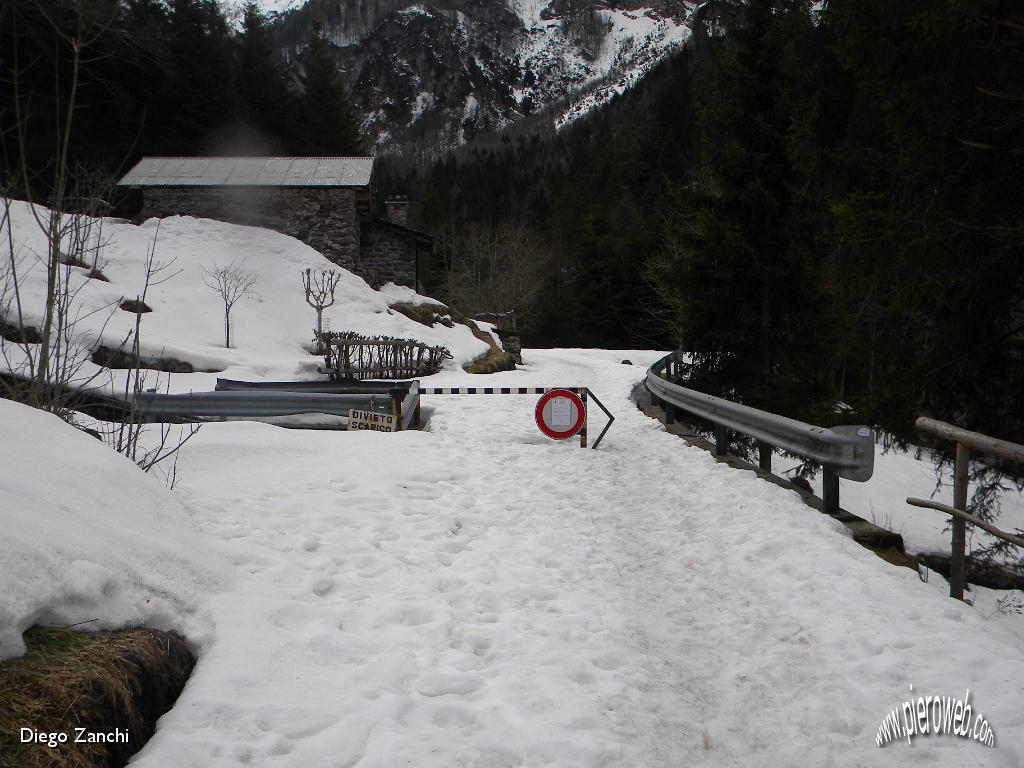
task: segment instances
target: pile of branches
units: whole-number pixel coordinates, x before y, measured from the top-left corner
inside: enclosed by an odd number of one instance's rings
[[[412,340],[382,336],[366,337],[354,332],[321,332],[315,342],[325,355],[325,369],[331,380],[348,379],[401,379],[427,376],[437,373],[445,360],[454,357],[445,346],[431,346]]]

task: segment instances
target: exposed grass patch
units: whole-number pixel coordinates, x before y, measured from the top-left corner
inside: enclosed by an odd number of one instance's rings
[[[878,557],[893,565],[918,570],[918,563],[915,557],[904,552],[901,552],[894,547],[884,548],[886,549],[871,548]]]
[[[136,359],[131,355],[121,350],[113,349],[101,345],[93,352],[91,359],[94,364],[111,369],[129,369],[140,368],[172,373],[194,373],[194,366],[190,363],[173,358],[163,358],[153,362],[144,362]]]
[[[121,310],[128,312],[140,314],[153,312],[152,308],[140,300],[126,300],[119,305]]]
[[[965,559],[965,571],[964,578],[965,582],[995,590],[1024,590],[1024,575],[1010,567],[1006,567],[995,563],[977,559],[968,555]],[[929,554],[920,554],[916,560],[932,570],[940,574],[948,580],[951,572],[951,560],[949,555]]]
[[[423,304],[417,305],[401,303],[400,304],[390,305],[390,309],[394,310],[427,327],[432,327],[436,322],[440,322],[448,327],[453,327],[454,319],[450,314],[450,309],[440,304]]]
[[[41,337],[39,332],[34,326],[21,326],[9,323],[0,316],[0,337],[12,342],[19,344],[37,344],[41,342]]]
[[[485,357],[477,361],[470,365],[464,367],[465,371],[472,374],[489,374],[501,371],[516,370],[515,360],[509,353],[505,352],[492,342],[490,350]]]
[[[0,766],[26,768],[111,768],[123,766],[152,736],[157,719],[172,707],[196,663],[183,639],[176,634],[149,629],[135,629],[116,632],[77,632],[36,627],[25,633],[26,656],[0,663]],[[67,734],[67,740],[52,748],[44,743],[20,743],[22,727],[50,734]],[[127,733],[127,743],[75,743],[76,736],[115,732]]]
[[[433,327],[434,322],[444,322],[444,319],[450,317],[452,324],[457,323],[467,326],[476,338],[488,344],[490,349],[484,357],[469,365],[463,367],[470,374],[489,374],[501,371],[516,370],[515,359],[508,353],[504,352],[496,342],[491,334],[481,330],[475,322],[457,310],[444,305],[431,303],[418,305],[406,304],[394,304],[390,308],[428,327]]]
[[[74,255],[70,254],[61,253],[59,260],[61,264],[84,269],[90,269],[90,265],[85,262],[80,258]]]

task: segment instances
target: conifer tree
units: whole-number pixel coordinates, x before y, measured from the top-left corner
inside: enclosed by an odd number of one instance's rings
[[[309,44],[302,60],[303,73],[300,77],[303,89],[300,113],[301,122],[296,132],[301,152],[308,155],[341,156],[358,156],[364,153],[356,117],[350,103],[345,82],[339,71],[332,51],[331,42],[320,26],[314,28]]]
[[[291,97],[284,78],[276,60],[271,33],[266,17],[255,0],[249,0],[243,8],[243,27],[239,42],[239,64],[237,86],[246,124],[273,142],[279,153],[286,153],[287,149],[283,146],[282,137],[286,135]]]
[[[845,313],[859,319],[849,363],[859,388],[853,403],[905,440],[917,440],[912,421],[923,413],[993,436],[1019,441],[1024,433],[1024,197],[1021,185],[1024,169],[1024,15],[1016,0],[983,0],[971,3],[930,0],[889,3],[884,0],[832,0],[823,20],[835,30],[837,55],[856,83],[856,99],[846,140],[836,148],[839,174],[849,179],[834,205],[837,216],[836,249],[841,276],[867,276],[863,290],[851,296]]]
[[[830,379],[832,368],[829,321],[817,280],[819,250],[812,233],[816,204],[803,192],[806,180],[790,158],[793,121],[813,110],[813,64],[800,51],[812,27],[809,4],[801,0],[751,0],[725,4],[726,38],[717,42],[717,69],[709,99],[702,105],[703,154],[700,180],[675,189],[676,211],[666,234],[669,247],[652,264],[652,272],[661,291],[674,310],[682,346],[694,353],[690,382],[695,388],[789,416],[809,420],[827,418],[835,401]]]
[[[175,152],[186,154],[204,153],[223,140],[223,134],[237,118],[239,105],[234,85],[236,65],[234,46],[226,21],[216,0],[170,0],[171,7],[168,52],[169,102],[155,104],[156,118],[163,121],[162,132]]]

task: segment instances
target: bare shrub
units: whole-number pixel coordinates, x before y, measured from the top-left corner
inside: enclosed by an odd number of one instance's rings
[[[213,268],[202,267],[205,276],[203,280],[206,285],[217,292],[224,302],[225,316],[224,322],[225,340],[225,348],[231,348],[231,335],[230,314],[233,307],[239,300],[252,292],[258,281],[256,275],[243,269],[245,263],[237,264],[233,261],[226,266],[220,267],[214,262]]]
[[[443,227],[437,239],[444,263],[444,276],[441,290],[445,303],[456,306],[469,315],[485,312],[502,312],[514,309],[527,326],[544,284],[545,272],[552,260],[551,251],[529,227],[521,223],[504,223],[496,226],[473,224],[461,229]]]

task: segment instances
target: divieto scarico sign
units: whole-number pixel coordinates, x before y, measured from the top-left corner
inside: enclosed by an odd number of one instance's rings
[[[352,431],[357,430],[362,430],[386,432],[395,432],[396,419],[395,415],[370,411],[364,411],[352,409],[349,414],[348,430]]]

